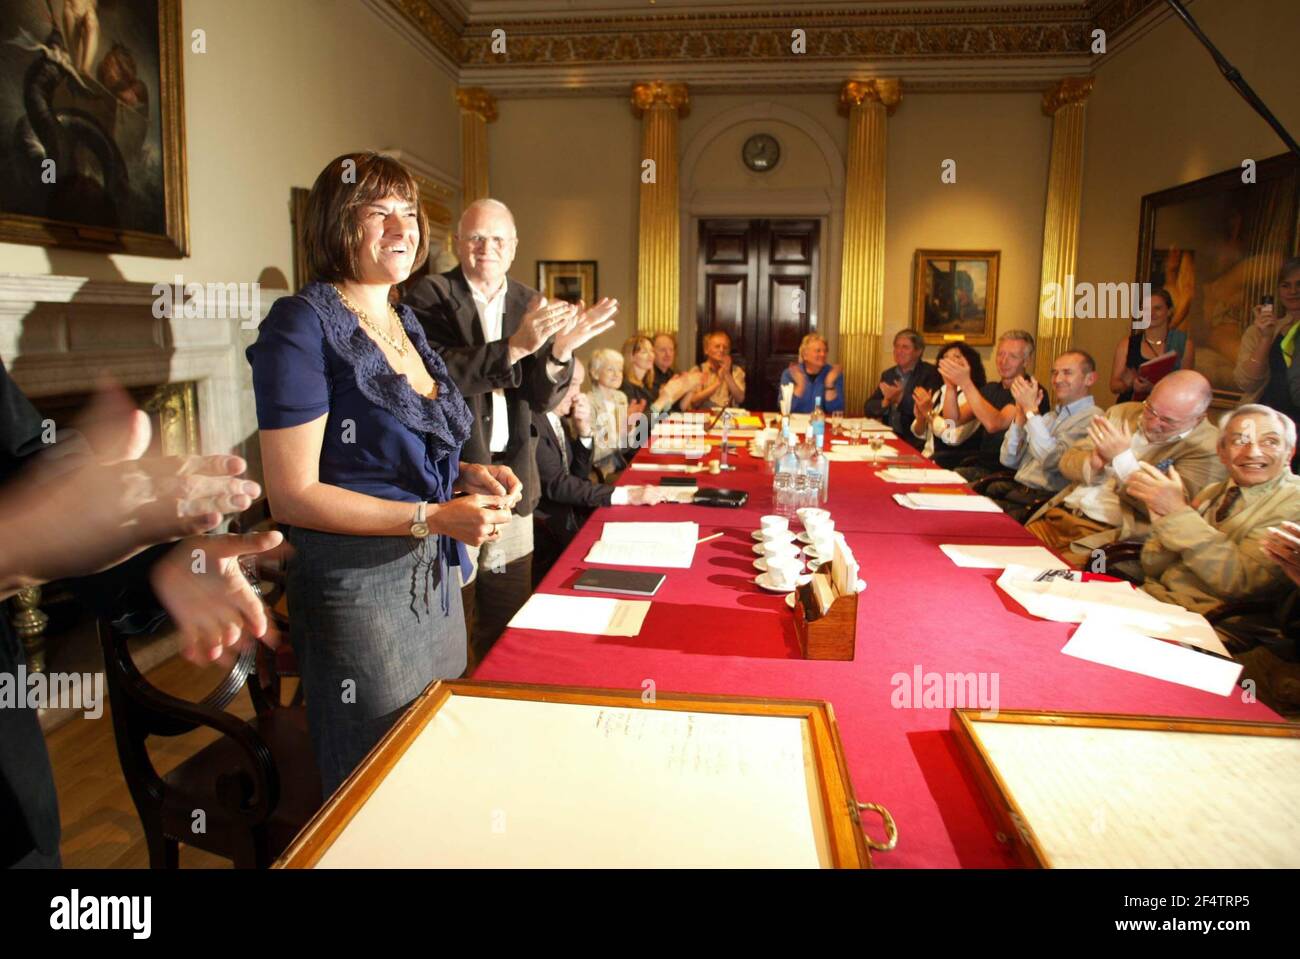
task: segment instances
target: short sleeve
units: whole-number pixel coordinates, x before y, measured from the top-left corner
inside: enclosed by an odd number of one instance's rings
[[[298,426],[316,419],[328,412],[330,405],[330,394],[321,322],[314,309],[300,297],[284,297],[277,300],[260,326],[258,340],[245,351],[251,367],[259,429],[278,429]]]

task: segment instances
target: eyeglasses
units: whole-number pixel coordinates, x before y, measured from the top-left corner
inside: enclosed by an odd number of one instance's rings
[[[1173,428],[1185,422],[1186,418],[1178,419],[1174,419],[1157,413],[1151,405],[1149,401],[1143,401],[1142,408],[1144,413],[1152,418],[1158,423],[1168,428]]]
[[[469,245],[473,247],[477,247],[486,245],[497,251],[504,249],[506,245],[514,241],[516,237],[488,236],[477,234],[471,234],[464,238]]]
[[[1278,452],[1285,448],[1285,441],[1274,433],[1261,437],[1253,433],[1233,433],[1226,437],[1226,444],[1235,449],[1256,445],[1262,450],[1270,452]]]

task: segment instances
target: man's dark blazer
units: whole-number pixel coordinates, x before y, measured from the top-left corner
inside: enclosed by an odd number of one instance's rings
[[[507,448],[495,461],[509,466],[522,482],[524,495],[514,511],[519,515],[530,515],[541,495],[531,435],[531,413],[552,408],[567,389],[573,370],[572,358],[563,368],[556,383],[548,379],[546,367],[553,340],[512,366],[509,361],[509,337],[518,330],[535,290],[509,279],[502,319],[502,339],[487,344],[468,283],[460,266],[450,271],[421,278],[408,288],[402,302],[411,308],[422,325],[431,344],[440,353],[474,416],[472,431],[460,455],[463,461],[482,464],[495,462],[488,447],[492,431],[492,391],[505,389],[509,436]]]
[[[566,436],[563,441],[567,447],[569,467],[565,469],[558,437],[545,414],[535,413],[532,420],[536,441],[536,458],[541,487],[541,496],[534,513],[534,532],[549,541],[548,545],[556,556],[570,542],[592,510],[611,504],[613,486],[590,481],[593,449]]]
[[[933,392],[943,385],[942,377],[934,365],[921,360],[912,372],[910,387],[906,388],[896,407],[886,411],[883,405],[883,393],[878,386],[865,404],[864,411],[865,416],[881,420],[887,425],[892,425],[898,436],[918,449],[923,447],[925,441],[914,436],[911,431],[914,414],[914,401],[912,390],[919,386]],[[881,380],[895,386],[904,376],[896,365],[882,373]],[[896,411],[896,420],[888,414]]]

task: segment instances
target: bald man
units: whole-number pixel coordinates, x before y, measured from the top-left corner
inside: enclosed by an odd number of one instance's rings
[[[1152,523],[1145,504],[1128,493],[1124,487],[1144,462],[1162,471],[1174,467],[1188,498],[1227,475],[1217,451],[1218,429],[1205,418],[1213,396],[1208,379],[1193,370],[1172,372],[1160,381],[1146,401],[1117,404],[1092,420],[1086,437],[1060,457],[1059,471],[1070,483],[1032,517],[1026,528],[1069,562],[1084,567],[1093,550],[1118,540],[1145,539]]]
[[[506,276],[517,252],[518,237],[514,218],[506,205],[492,198],[471,202],[462,215],[454,240],[460,265],[444,273],[421,278],[409,287],[403,301],[412,308],[473,413],[473,429],[461,455],[465,462],[507,465],[522,482],[522,497],[513,511],[527,521],[504,524],[501,541],[486,545],[476,560],[476,573],[464,593],[466,621],[470,631],[469,672],[479,662],[531,592],[532,514],[541,493],[532,437],[532,413],[545,413],[564,395],[572,375],[574,351],[612,326],[618,302],[607,298],[589,307],[547,300],[535,290]]]

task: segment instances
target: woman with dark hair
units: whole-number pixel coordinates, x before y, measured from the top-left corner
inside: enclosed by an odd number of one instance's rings
[[[1144,399],[1155,385],[1140,374],[1140,366],[1171,351],[1178,355],[1173,369],[1194,369],[1195,347],[1183,329],[1169,329],[1175,310],[1173,296],[1163,288],[1152,292],[1149,307],[1149,324],[1145,329],[1135,330],[1117,344],[1114,354],[1113,368],[1109,386],[1116,395],[1116,403]]]
[[[308,721],[326,794],[333,792],[432,679],[459,677],[466,665],[465,627],[459,590],[469,568],[463,543],[478,545],[497,536],[520,492],[520,483],[508,467],[462,464],[459,453],[472,425],[469,409],[409,308],[390,305],[390,291],[427,259],[428,227],[412,175],[393,158],[367,153],[338,156],[318,176],[307,203],[303,229],[311,280],[297,295],[276,301],[247,352],[252,369],[267,494],[275,520],[286,525],[293,552],[286,573],[292,636],[306,694]]]
[[[978,451],[979,439],[976,435],[980,426],[961,388],[944,376],[942,385],[933,393],[919,385],[914,391],[914,418],[911,428],[913,435],[924,441],[922,452],[944,468],[959,464],[966,456]],[[982,390],[986,383],[986,375],[982,359],[974,349],[964,342],[958,341],[943,346],[935,359],[937,363],[953,352],[959,353],[969,366],[972,384],[976,390]],[[948,391],[957,391],[958,415],[954,420],[943,416],[944,401]]]
[[[1277,290],[1270,303],[1258,305],[1253,309],[1253,323],[1243,332],[1234,377],[1237,385],[1246,395],[1243,399],[1264,404],[1288,416],[1294,421],[1300,418],[1300,364],[1294,363],[1300,331],[1300,256],[1285,261],[1279,269]],[[1300,452],[1292,460],[1293,470],[1300,464]]]

